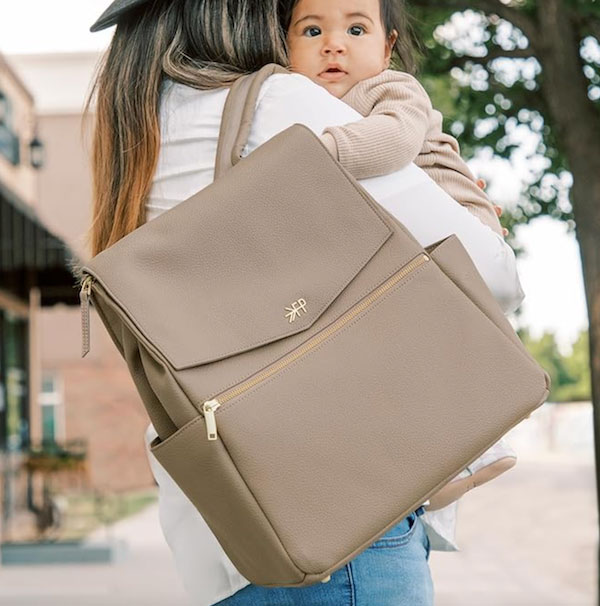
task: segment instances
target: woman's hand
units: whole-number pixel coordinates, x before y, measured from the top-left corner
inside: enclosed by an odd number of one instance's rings
[[[485,180],[480,178],[476,182],[479,187],[483,190],[485,190],[487,186],[487,184]],[[492,203],[496,212],[496,213],[499,218],[502,214],[502,208],[498,205]],[[503,236],[509,235],[508,234],[508,229],[503,227],[502,230]]]

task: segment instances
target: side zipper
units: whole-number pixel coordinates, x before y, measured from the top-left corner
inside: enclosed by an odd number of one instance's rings
[[[88,274],[81,283],[80,296],[82,340],[82,359],[90,350],[90,315],[89,308],[90,302],[91,286],[94,278]]]
[[[205,418],[207,433],[207,440],[212,441],[217,440],[217,428],[215,412],[221,405],[236,397],[278,372],[310,351],[338,331],[348,322],[371,305],[397,283],[430,259],[429,254],[421,253],[405,265],[383,283],[368,294],[331,324],[326,327],[278,361],[262,370],[258,374],[222,393],[218,394],[203,402],[200,408]]]

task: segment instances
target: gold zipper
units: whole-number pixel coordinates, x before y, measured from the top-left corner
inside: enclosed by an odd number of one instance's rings
[[[236,397],[278,372],[307,353],[341,328],[356,316],[371,305],[398,282],[431,258],[425,253],[421,253],[410,261],[378,287],[347,311],[335,321],[294,350],[272,365],[266,368],[253,377],[224,392],[206,401],[200,406],[205,418],[208,440],[212,441],[217,439],[217,430],[215,410],[223,404]]]
[[[207,431],[208,440],[212,441],[217,439],[217,432],[216,421],[214,411],[221,406],[219,401],[215,399],[207,401],[203,402],[202,410],[204,414]]]
[[[81,284],[80,294],[79,292],[81,311],[82,333],[82,359],[90,351],[90,320],[89,305],[91,289],[91,285],[93,281],[93,277],[87,274]]]

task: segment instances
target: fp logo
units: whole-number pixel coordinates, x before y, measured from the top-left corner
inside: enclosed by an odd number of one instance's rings
[[[291,307],[285,307],[286,312],[285,317],[289,317],[289,323],[292,323],[299,315],[301,311],[307,312],[305,299],[301,298],[292,303]]]

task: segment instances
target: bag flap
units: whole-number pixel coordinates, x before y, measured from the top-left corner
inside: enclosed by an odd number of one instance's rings
[[[227,175],[158,217],[146,223],[92,259],[84,269],[97,278],[119,306],[175,369],[181,369],[221,359],[300,332],[310,327],[393,233],[378,205],[329,154],[316,135],[298,123],[275,136],[231,168]]]

